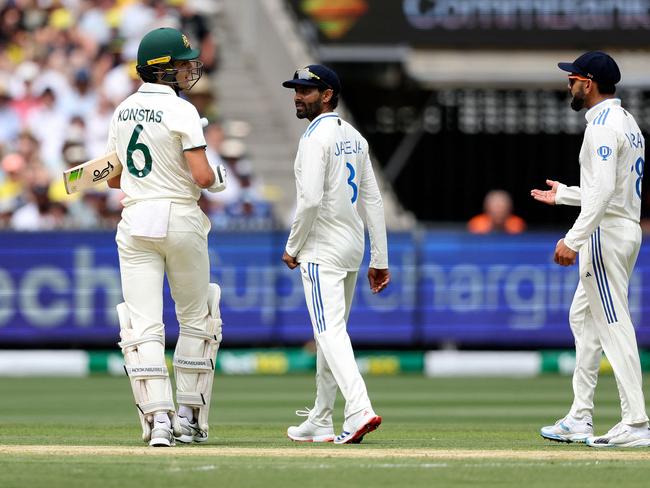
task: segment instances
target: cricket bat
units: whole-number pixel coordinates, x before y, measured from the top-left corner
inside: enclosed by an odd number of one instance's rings
[[[66,192],[70,194],[86,189],[105,181],[112,177],[119,175],[122,171],[122,165],[117,156],[117,153],[114,151],[101,157],[86,162],[64,171],[63,175]]]

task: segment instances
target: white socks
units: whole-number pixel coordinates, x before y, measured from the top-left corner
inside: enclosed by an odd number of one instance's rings
[[[171,428],[171,422],[167,413],[163,412],[164,413],[156,413],[154,416],[154,423],[157,424],[164,424],[165,427],[170,428]]]
[[[180,405],[179,407],[179,411],[178,415],[181,417],[184,417],[188,419],[190,423],[194,423],[194,412],[192,408],[188,406],[184,405]]]
[[[154,415],[154,424],[164,424],[167,428],[171,428],[171,422],[169,416],[167,412],[159,412]],[[180,405],[178,414],[180,417],[184,417],[188,419],[190,423],[194,423],[194,412],[192,408],[184,405]]]

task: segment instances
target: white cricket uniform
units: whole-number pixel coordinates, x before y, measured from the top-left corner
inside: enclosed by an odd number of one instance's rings
[[[382,201],[368,153],[368,144],[359,132],[332,111],[320,115],[312,121],[301,138],[294,166],[297,192],[297,208],[285,252],[295,257],[300,264],[306,300],[310,315],[317,347],[317,394],[314,408],[310,414],[310,420],[317,425],[332,426],[332,414],[338,385],[346,401],[345,418],[371,406],[365,384],[356,364],[352,347],[346,328],[359,268],[364,254],[364,219],[368,227],[371,244],[371,267],[382,269],[388,268],[386,233]]]
[[[208,312],[209,262],[207,244],[210,223],[197,204],[201,190],[194,182],[184,156],[184,150],[206,147],[199,115],[193,105],[177,96],[171,87],[159,84],[144,83],[137,92],[127,98],[116,109],[111,122],[107,152],[116,150],[123,167],[120,182],[125,195],[122,219],[118,226],[116,240],[118,247],[123,295],[129,311],[133,329],[140,337],[157,336],[164,340],[163,309],[163,280],[166,272],[179,323],[182,328],[205,334]],[[137,351],[151,364],[165,364],[164,345],[153,341],[140,345]],[[173,401],[166,380],[155,379],[146,382],[150,400]],[[197,357],[202,354],[203,340],[189,340],[177,344],[177,355]],[[189,375],[177,379],[179,391],[194,391],[197,375]]]
[[[570,322],[576,345],[576,366],[573,377],[574,399],[570,414],[578,418],[593,414],[593,399],[602,351],[611,363],[616,378],[621,399],[622,421],[629,425],[648,421],[642,389],[642,377],[634,327],[631,321],[628,303],[629,282],[641,244],[640,214],[641,204],[641,183],[644,161],[644,138],[632,115],[621,107],[620,99],[606,99],[586,112],[587,125],[579,158],[581,170],[579,187],[559,186],[555,203],[581,206],[581,212],[564,239],[566,246],[579,253],[580,280],[570,309]]]

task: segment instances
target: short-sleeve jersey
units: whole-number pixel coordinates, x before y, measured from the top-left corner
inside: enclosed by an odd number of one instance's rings
[[[167,199],[181,203],[195,202],[199,199],[201,190],[194,182],[184,156],[184,151],[206,146],[199,114],[192,104],[178,97],[171,87],[159,84],[144,83],[137,92],[127,98],[116,108],[110,125],[107,152],[115,150],[123,166],[120,183],[126,196],[123,202],[126,207],[138,201],[154,199]]]

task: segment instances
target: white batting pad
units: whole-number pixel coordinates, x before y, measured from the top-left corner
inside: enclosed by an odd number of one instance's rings
[[[180,325],[180,332],[173,363],[177,382],[177,388],[176,399],[179,404],[192,407],[197,415],[200,429],[206,432],[209,430],[208,419],[217,354],[222,337],[222,324],[219,307],[221,291],[217,284],[210,283],[208,294],[208,314],[205,332],[199,332]]]
[[[163,411],[168,413],[175,431],[179,431],[178,422],[176,417],[168,371],[164,359],[164,340],[157,336],[140,336],[132,327],[129,312],[126,303],[121,303],[116,306],[120,325],[120,336],[122,340],[117,344],[121,347],[125,362],[125,371],[130,380],[135,401],[143,431],[143,440],[147,443],[150,439],[154,413]],[[152,351],[159,349],[157,353]]]

